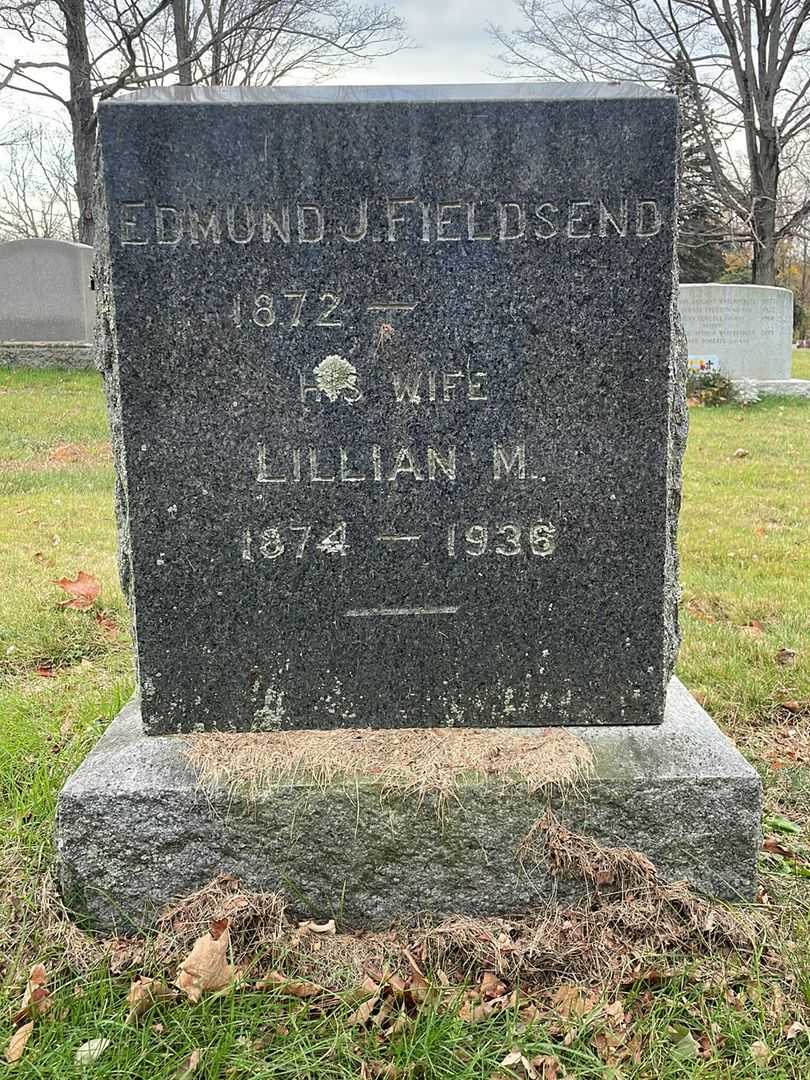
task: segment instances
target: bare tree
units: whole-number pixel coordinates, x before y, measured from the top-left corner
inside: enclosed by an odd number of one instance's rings
[[[524,24],[512,34],[494,26],[489,29],[506,49],[504,58],[513,70],[555,79],[633,80],[664,86],[667,72],[680,63],[695,88],[704,146],[716,187],[728,211],[738,219],[753,244],[753,280],[760,285],[775,283],[777,245],[810,214],[810,199],[806,195],[786,211],[780,201],[782,173],[802,155],[810,137],[810,0],[517,0]],[[712,137],[712,116],[725,137],[719,146]]]
[[[255,0],[173,0],[173,54],[184,59],[178,81],[216,85],[270,85],[294,73],[299,78],[316,81],[333,76],[336,72],[387,52],[403,43],[398,22],[378,7],[355,7],[346,0],[275,0],[270,21],[255,6]],[[239,33],[230,34],[223,32],[229,25],[239,25]]]
[[[0,239],[7,240],[30,237],[74,240],[78,238],[74,196],[75,180],[69,132],[63,128],[27,122],[17,126],[8,136],[6,173],[0,177]]]
[[[218,83],[272,82],[295,73],[308,78],[327,76],[339,68],[392,53],[405,45],[402,21],[385,6],[354,6],[347,0],[29,0],[0,0],[0,28],[15,32],[22,42],[36,45],[43,59],[0,60],[0,90],[47,98],[68,110],[75,164],[79,238],[91,244],[94,236],[93,195],[97,103],[123,90],[170,81]]]

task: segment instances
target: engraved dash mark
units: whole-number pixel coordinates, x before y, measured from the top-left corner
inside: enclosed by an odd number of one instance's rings
[[[344,617],[358,618],[363,617],[392,616],[452,615],[460,611],[458,606],[427,606],[423,607],[389,607],[358,609],[350,609],[346,612]]]
[[[374,303],[367,306],[367,312],[401,311],[406,312],[414,311],[418,303],[387,302],[389,303]]]
[[[378,535],[375,539],[381,542],[419,542],[421,539],[421,534],[384,534]]]

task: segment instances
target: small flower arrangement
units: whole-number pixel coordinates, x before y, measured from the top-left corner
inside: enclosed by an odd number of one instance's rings
[[[734,400],[735,396],[734,384],[727,376],[716,370],[709,369],[704,371],[697,370],[689,371],[687,377],[687,398],[691,403],[706,406],[718,406]]]

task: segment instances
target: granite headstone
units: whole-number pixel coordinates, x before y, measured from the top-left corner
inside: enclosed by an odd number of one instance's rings
[[[672,257],[677,125],[675,99],[621,84],[576,87],[510,84],[479,87],[151,90],[103,103],[100,109],[104,354],[117,456],[123,575],[134,617],[144,727],[151,734],[207,729],[453,725],[658,724],[677,645],[674,538],[682,435]]]
[[[679,303],[690,359],[712,358],[714,367],[731,379],[789,380],[791,375],[793,319],[793,295],[789,289],[765,286],[717,284],[685,284],[680,286]]]
[[[22,239],[0,244],[0,343],[18,342],[31,343],[90,343],[93,339],[95,304],[90,285],[94,250],[87,245],[52,239]]]

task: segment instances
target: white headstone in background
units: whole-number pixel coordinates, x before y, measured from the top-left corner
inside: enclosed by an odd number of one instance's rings
[[[680,310],[686,335],[691,368],[698,368],[700,359],[711,359],[722,372],[733,379],[791,379],[793,309],[793,295],[788,289],[752,285],[686,284],[680,286],[679,298]]]
[[[93,257],[93,249],[87,245],[48,239],[25,239],[0,244],[0,342],[92,342],[95,309],[94,298],[90,288]]]

